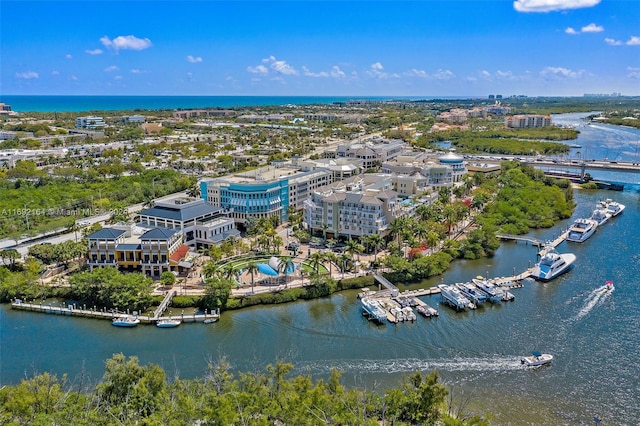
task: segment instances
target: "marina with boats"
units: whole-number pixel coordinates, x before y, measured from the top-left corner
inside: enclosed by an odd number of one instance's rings
[[[538,254],[539,260],[535,265],[516,275],[505,277],[492,278],[477,276],[467,282],[451,284],[442,284],[426,289],[410,290],[400,293],[398,288],[380,274],[373,274],[373,278],[385,290],[375,291],[366,288],[359,294],[363,315],[369,319],[381,324],[385,322],[397,323],[405,321],[415,321],[416,317],[413,308],[423,316],[429,318],[438,315],[438,311],[425,303],[419,297],[440,294],[440,303],[457,311],[476,310],[489,300],[492,305],[515,300],[515,296],[509,289],[522,287],[527,279],[548,282],[569,271],[578,257],[572,253],[559,253],[556,248],[564,241],[584,242],[595,232],[599,225],[606,223],[609,219],[621,213],[626,206],[609,199],[597,203],[591,218],[577,218],[570,228],[551,241],[545,242],[524,236],[499,235],[501,239],[523,241],[539,248]]]

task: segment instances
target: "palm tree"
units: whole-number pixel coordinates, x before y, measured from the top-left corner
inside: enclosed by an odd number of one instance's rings
[[[251,292],[253,295],[254,291],[254,274],[259,271],[257,264],[254,262],[250,262],[247,266],[247,271],[250,273],[251,277]]]
[[[370,234],[367,238],[367,242],[373,247],[374,251],[374,262],[377,261],[377,257],[378,251],[384,241],[384,240],[379,234],[375,233],[376,234]]]
[[[406,228],[407,222],[406,218],[402,217],[394,218],[390,223],[389,228],[391,235],[397,237],[398,244],[401,244],[400,238],[403,231]]]
[[[316,251],[310,255],[310,259],[312,264],[313,265],[316,272],[318,272],[319,268],[319,267],[324,259],[324,255],[322,252]]]
[[[215,262],[211,261],[208,261],[203,267],[201,272],[202,274],[205,278],[209,278],[213,276],[217,273],[218,269],[218,267]]]
[[[338,256],[334,253],[330,251],[327,251],[324,255],[324,259],[329,265],[329,273],[331,277],[332,275],[332,265],[338,261]]]
[[[351,239],[347,241],[347,246],[345,250],[348,253],[352,255],[352,256],[357,254],[358,256],[358,261],[359,259],[359,254],[363,252],[365,247],[356,240]]]
[[[350,256],[350,255],[346,253],[346,252],[339,256],[339,260],[342,267],[341,269],[342,271],[342,276],[344,279],[344,274],[347,268],[348,263],[352,260]]]

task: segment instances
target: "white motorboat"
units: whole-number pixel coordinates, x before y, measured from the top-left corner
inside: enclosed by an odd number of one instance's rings
[[[439,312],[435,309],[426,304],[417,307],[416,310],[418,313],[428,318],[434,316],[438,316]]]
[[[464,295],[474,303],[477,305],[484,303],[487,299],[487,295],[472,283],[462,283],[457,285],[463,295]]]
[[[532,367],[539,366],[551,363],[553,359],[553,355],[549,354],[543,354],[539,352],[534,351],[531,356],[521,358],[521,363],[528,367]]]
[[[120,327],[132,327],[136,326],[141,322],[138,318],[133,316],[125,315],[126,316],[116,317],[112,319],[112,325]]]
[[[387,315],[385,310],[378,301],[372,298],[368,297],[362,297],[361,301],[363,313],[365,315],[370,319],[376,320],[381,323],[387,319]]]
[[[208,317],[210,318],[206,318],[203,322],[205,324],[209,324],[217,322],[220,319],[217,317]]]
[[[612,281],[608,280],[605,282],[606,288],[605,286],[606,291],[610,292],[614,290],[615,288]]]
[[[167,319],[163,319],[159,320],[156,322],[156,326],[162,328],[171,328],[179,326],[181,324],[181,320],[179,319],[173,319],[169,318]]]
[[[481,291],[486,294],[488,298],[491,303],[500,303],[503,297],[503,293],[497,286],[481,276],[472,279],[473,284]]]
[[[607,222],[611,216],[611,213],[609,213],[605,206],[603,206],[599,204],[598,206],[593,212],[591,216],[591,220],[592,219],[599,223],[597,224],[600,226]]]
[[[593,219],[577,218],[569,229],[566,239],[567,241],[578,242],[583,242],[585,241],[594,234],[598,226],[598,222]]]
[[[622,213],[626,206],[623,204],[617,202],[610,199],[606,199],[608,200],[605,200],[605,205],[606,203],[608,214],[609,212],[613,218],[621,213]]]
[[[442,284],[437,286],[440,290],[442,302],[449,305],[457,310],[475,309],[476,307],[468,298],[463,295],[457,287]]]
[[[571,253],[560,254],[552,247],[548,247],[541,259],[534,267],[532,273],[532,277],[537,280],[544,281],[550,281],[563,273],[568,271],[576,259],[575,255]]]

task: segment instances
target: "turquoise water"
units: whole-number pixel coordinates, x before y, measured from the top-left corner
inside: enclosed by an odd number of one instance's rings
[[[439,305],[437,295],[424,300],[441,311],[440,317],[432,319],[419,318],[415,323],[377,326],[363,319],[355,291],[344,292],[325,299],[223,313],[221,320],[213,325],[184,324],[174,330],[143,326],[130,329],[115,328],[106,321],[73,318],[14,311],[3,305],[0,309],[0,384],[14,383],[37,372],[68,373],[72,380],[84,372],[93,382],[101,379],[105,360],[117,352],[138,356],[142,363],[155,362],[165,369],[169,376],[196,377],[203,375],[208,362],[226,356],[237,371],[260,370],[279,359],[296,364],[295,374],[309,373],[316,377],[326,377],[333,366],[343,371],[345,385],[380,389],[397,384],[400,378],[415,371],[437,369],[454,395],[454,404],[474,413],[492,412],[495,424],[530,425],[551,424],[591,424],[595,415],[605,424],[636,425],[640,416],[640,368],[636,360],[640,350],[640,251],[638,245],[640,210],[637,174],[620,174],[629,184],[624,192],[575,191],[577,206],[574,216],[549,229],[531,233],[539,239],[550,239],[568,227],[574,218],[589,216],[597,201],[608,196],[628,206],[623,214],[604,225],[584,244],[563,242],[558,250],[575,252],[577,259],[573,270],[549,283],[526,283],[523,288],[514,290],[516,301],[460,314]],[[410,287],[415,288],[467,280],[478,275],[505,276],[521,270],[536,261],[536,249],[526,244],[503,243],[495,258],[457,262],[443,277]],[[555,355],[553,365],[528,371],[520,366],[518,359],[535,349]],[[579,143],[595,150],[607,143],[605,135],[596,130],[582,133]],[[613,280],[616,288],[612,295],[597,297],[595,291],[607,280]]]

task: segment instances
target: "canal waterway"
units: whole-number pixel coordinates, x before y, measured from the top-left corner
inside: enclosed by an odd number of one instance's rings
[[[557,250],[577,254],[574,269],[549,283],[526,282],[523,288],[513,290],[515,301],[459,314],[439,304],[439,295],[422,298],[441,312],[437,319],[418,318],[417,322],[376,326],[362,317],[356,291],[348,291],[318,300],[224,312],[220,321],[211,325],[185,324],[171,330],[142,325],[131,329],[112,327],[108,321],[47,315],[11,310],[7,304],[0,307],[0,387],[47,370],[59,375],[67,373],[71,380],[100,381],[106,359],[119,352],[139,357],[141,363],[156,362],[172,377],[194,378],[204,375],[208,363],[225,355],[236,371],[263,371],[266,365],[281,360],[295,364],[294,374],[310,374],[317,378],[328,376],[332,367],[344,371],[344,384],[381,390],[398,384],[402,376],[418,371],[437,370],[454,395],[454,408],[478,414],[492,412],[495,424],[591,424],[596,416],[605,424],[636,425],[640,416],[640,368],[636,362],[640,349],[640,251],[638,245],[640,216],[638,175],[626,173],[619,177],[628,183],[624,192],[575,190],[576,210],[573,217],[545,230],[532,231],[531,236],[548,241],[567,228],[576,217],[589,217],[597,201],[609,197],[627,205],[625,212],[605,224],[584,244],[563,242]],[[469,280],[477,275],[504,276],[521,271],[537,260],[536,248],[523,243],[504,242],[493,259],[457,262],[444,276],[408,287],[397,282],[401,290]],[[555,355],[551,366],[529,370],[520,366],[519,359],[534,349]],[[588,128],[576,143],[597,150],[604,144],[597,129]],[[593,292],[608,280],[615,282],[615,291],[606,297]],[[640,141],[640,132],[634,131],[631,136]]]

